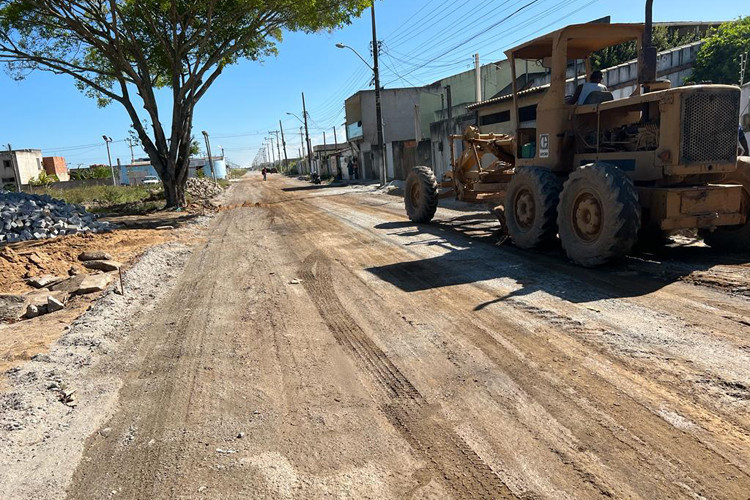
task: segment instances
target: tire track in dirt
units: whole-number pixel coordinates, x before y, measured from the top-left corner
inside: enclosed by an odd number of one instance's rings
[[[567,354],[576,353],[573,358],[587,367],[586,384],[582,385],[579,376],[553,371],[552,387],[557,387],[557,393],[540,387],[521,373],[522,368],[513,368],[507,363],[516,356],[503,349],[504,353],[496,352],[499,346],[483,322],[477,322],[473,315],[464,315],[464,308],[452,311],[451,316],[462,325],[472,324],[471,332],[464,328],[461,335],[469,339],[496,363],[513,373],[515,378],[534,394],[536,399],[578,435],[587,436],[586,425],[574,422],[576,415],[586,415],[586,411],[593,411],[587,424],[600,428],[601,440],[596,445],[588,439],[588,445],[599,449],[599,455],[622,462],[627,455],[661,470],[663,493],[671,495],[700,490],[708,485],[717,486],[724,483],[727,489],[720,488],[714,493],[733,491],[737,493],[738,483],[725,483],[720,472],[724,468],[743,484],[749,477],[735,467],[742,468],[743,460],[737,456],[727,462],[728,456],[714,447],[710,436],[675,431],[641,399],[645,394],[629,395],[627,387],[620,387],[607,376],[602,378],[597,369],[588,374],[593,365],[584,361],[587,357],[586,352],[596,360],[602,356],[612,362],[626,378],[643,388],[646,381],[622,366],[622,361],[592,344],[573,342],[575,348],[558,350],[563,346],[538,345],[521,332],[509,333],[513,344],[520,343],[521,352],[547,351],[545,360],[566,359]],[[587,330],[591,327],[560,313],[514,300],[512,306],[535,318],[548,324],[555,330],[561,329],[569,333]],[[329,212],[327,217],[321,218],[319,210],[298,204],[294,208],[297,216],[305,216],[308,231],[330,230],[336,219],[336,214]],[[581,460],[586,454],[560,457],[575,469],[593,479],[605,496],[608,490],[606,476],[590,475],[593,470],[599,469],[594,462],[583,460],[578,464],[571,462]],[[748,437],[741,432],[706,414],[709,429],[717,425],[741,443]],[[347,248],[367,248],[370,255],[373,250],[372,245],[380,243],[377,239],[364,238],[349,231],[347,235],[357,240],[357,246],[346,244]],[[566,398],[567,390],[576,386],[584,398]],[[425,280],[433,285],[438,285],[428,276],[419,274],[407,277],[412,280]],[[387,246],[377,249],[378,255],[390,254],[392,249]],[[704,414],[699,408],[691,407],[698,414]],[[668,390],[660,396],[672,395],[672,391]],[[619,451],[604,451],[613,446]],[[692,450],[685,454],[678,450]],[[702,466],[700,457],[707,462]],[[444,304],[452,301],[446,297]],[[667,398],[676,403],[677,399]],[[456,298],[453,291],[451,297]]]
[[[439,478],[460,498],[517,498],[492,470],[440,416],[440,409],[428,402],[347,312],[334,290],[330,267],[330,261],[318,252],[314,252],[303,263],[301,274],[304,286],[324,321],[342,348],[346,350],[369,378],[378,392],[376,399],[385,416],[415,450],[419,451],[435,468]]]

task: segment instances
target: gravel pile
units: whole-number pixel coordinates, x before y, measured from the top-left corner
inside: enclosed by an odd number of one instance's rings
[[[47,195],[39,195],[23,193],[0,193],[0,242],[6,242],[11,243],[20,241],[49,238],[63,235],[90,232],[101,232],[113,229],[109,223],[97,221],[97,216],[88,212],[81,205],[71,205]]]
[[[224,190],[220,185],[207,178],[196,178],[188,178],[187,182],[186,191],[192,198],[208,199],[221,194]]]

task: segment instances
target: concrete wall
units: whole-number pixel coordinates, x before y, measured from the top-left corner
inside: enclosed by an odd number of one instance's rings
[[[22,149],[24,150],[0,151],[0,165],[2,165],[1,176],[2,184],[11,184],[15,183],[15,175],[12,166],[12,160],[14,156],[20,176],[21,184],[26,184],[32,179],[37,178],[43,170],[42,155],[41,150],[31,149]]]

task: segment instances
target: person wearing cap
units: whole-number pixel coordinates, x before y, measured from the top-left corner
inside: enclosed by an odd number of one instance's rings
[[[584,104],[588,96],[593,92],[607,92],[608,90],[606,86],[601,83],[603,79],[603,75],[601,71],[597,70],[591,73],[591,75],[588,82],[579,85],[571,101],[572,102],[580,105]]]

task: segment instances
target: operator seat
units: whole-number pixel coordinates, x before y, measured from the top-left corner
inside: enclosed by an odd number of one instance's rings
[[[612,92],[606,91],[592,91],[586,98],[584,105],[593,104],[598,104],[614,100]]]

